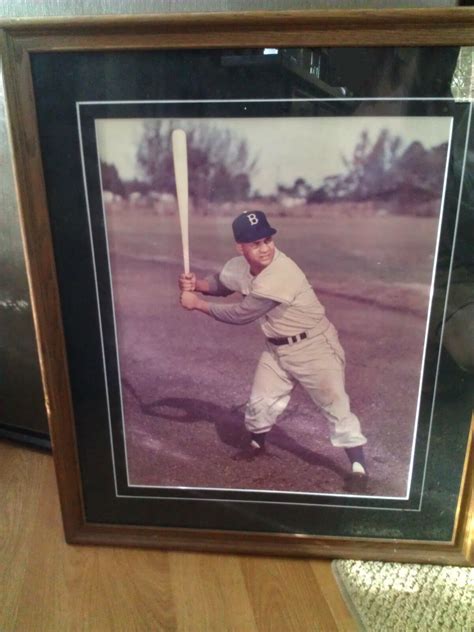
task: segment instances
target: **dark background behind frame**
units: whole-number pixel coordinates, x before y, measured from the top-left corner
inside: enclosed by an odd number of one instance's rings
[[[88,236],[84,230],[84,196],[76,126],[75,101],[97,100],[151,99],[260,98],[290,98],[296,90],[308,90],[307,82],[265,60],[257,64],[262,51],[226,51],[222,58],[219,51],[194,52],[42,54],[33,54],[33,68],[43,157],[65,321],[72,385],[78,426],[85,427],[107,414],[101,394],[100,380],[84,380],[84,367],[93,368],[95,362],[90,362],[100,343],[97,336],[74,336],[78,331],[70,315],[80,313],[87,322],[97,320],[96,309],[90,295],[91,263],[81,256],[89,252]],[[453,415],[453,404],[443,400],[437,404],[436,425],[441,429],[443,401],[449,411],[449,417],[467,421],[455,436],[460,439],[452,454],[450,475],[441,489],[436,489],[438,479],[429,477],[430,493],[424,506],[428,511],[421,522],[411,513],[352,510],[325,510],[324,517],[317,508],[308,513],[304,528],[297,507],[285,507],[284,511],[275,506],[260,508],[258,513],[250,506],[199,501],[204,510],[198,516],[193,501],[186,503],[169,500],[104,502],[104,492],[108,498],[112,494],[111,467],[97,443],[79,444],[80,458],[88,492],[87,510],[88,520],[148,524],[159,519],[160,524],[279,531],[308,531],[323,518],[326,526],[317,533],[434,539],[449,539],[455,510],[471,405],[462,389],[462,396],[455,399],[460,415]],[[338,81],[342,71],[361,63],[361,74],[351,73],[350,96],[376,97],[389,96],[393,89],[400,89],[399,80],[408,61],[416,67],[412,83],[401,86],[405,96],[449,96],[449,82],[459,49],[404,49],[401,57],[398,49],[359,49],[333,49],[336,56],[334,76]],[[442,501],[446,518],[434,534],[432,525],[424,526],[438,511],[438,501]],[[445,359],[442,364],[442,384],[459,379]],[[446,461],[443,445],[430,458],[430,465]],[[421,114],[419,103],[411,102],[405,114]],[[319,86],[310,84],[312,96],[326,96]],[[384,72],[371,72],[371,85],[365,79],[367,67],[380,69]],[[448,198],[457,200],[457,191],[448,192]],[[164,523],[164,515],[173,516]],[[97,484],[105,481],[105,488]]]

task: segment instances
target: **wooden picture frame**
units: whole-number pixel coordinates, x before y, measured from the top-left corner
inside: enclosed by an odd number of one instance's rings
[[[76,102],[61,92],[63,78],[66,86],[94,84],[93,65],[99,58],[129,60],[138,75],[144,52],[157,55],[165,51],[230,51],[238,57],[241,51],[267,48],[380,50],[414,48],[444,53],[449,47],[474,46],[474,9],[461,8],[444,10],[382,10],[267,12],[30,20],[0,21],[1,51],[21,219],[46,400],[66,538],[69,543],[118,545],[281,555],[335,557],[464,564],[473,563],[473,461],[471,411],[467,417],[465,400],[462,406],[447,402],[440,413],[438,394],[450,381],[450,364],[439,374],[442,350],[438,349],[436,374],[431,383],[435,424],[439,424],[435,442],[425,438],[423,484],[419,493],[419,513],[424,500],[429,508],[425,521],[440,515],[443,537],[417,535],[416,521],[403,532],[403,502],[385,509],[380,531],[369,516],[376,515],[370,502],[355,509],[357,516],[348,535],[341,526],[331,532],[331,524],[343,521],[349,509],[327,506],[301,520],[298,512],[311,512],[311,501],[302,509],[292,509],[287,501],[220,497],[203,496],[198,513],[190,509],[190,499],[175,495],[121,499],[113,484],[112,459],[86,429],[92,420],[99,433],[108,431],[108,420],[95,392],[80,389],[87,381],[87,373],[102,369],[81,359],[81,347],[73,337],[75,318],[94,321],[86,304],[82,314],[70,305],[73,283],[77,294],[91,292],[79,270],[91,255],[81,238],[74,240],[74,226],[87,216],[85,198],[89,195],[88,162],[83,173],[73,167],[79,159],[78,138],[60,117],[63,111],[76,116]],[[69,194],[63,190],[66,173],[72,190],[79,191],[86,181],[84,197],[66,208],[63,225],[59,208]],[[117,60],[117,73],[101,93],[103,102],[116,101],[122,67]],[[468,151],[472,94],[465,97],[459,109],[470,121],[458,134]],[[64,155],[51,153],[48,137],[55,124],[64,136]],[[447,426],[456,426],[456,447],[444,454],[441,444]],[[64,74],[54,77],[60,96],[49,102],[53,69]],[[442,229],[455,238],[461,198],[453,221]],[[472,386],[468,372],[452,379],[463,382],[463,393]],[[444,293],[443,330],[451,278],[450,272]],[[399,512],[397,529],[389,530],[390,515]],[[440,463],[442,472],[439,477],[425,463]],[[444,488],[447,469],[454,472],[451,487]],[[451,244],[450,271],[456,246]],[[94,353],[102,353],[96,343],[91,343]],[[123,506],[115,515],[115,504]],[[94,99],[76,99],[88,103]],[[320,527],[328,519],[328,528]]]

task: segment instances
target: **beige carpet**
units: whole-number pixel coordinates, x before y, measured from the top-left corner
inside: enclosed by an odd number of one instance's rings
[[[332,566],[335,577],[346,601],[361,630],[365,632],[474,632],[474,568],[463,568],[455,566],[444,566],[338,560],[333,562]]]

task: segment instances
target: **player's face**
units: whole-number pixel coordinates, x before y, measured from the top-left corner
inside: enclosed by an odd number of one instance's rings
[[[242,254],[249,264],[253,274],[258,274],[272,262],[275,252],[275,245],[271,236],[254,242],[237,244],[237,250]]]

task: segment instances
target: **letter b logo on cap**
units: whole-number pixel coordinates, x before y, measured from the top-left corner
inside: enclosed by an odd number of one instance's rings
[[[249,243],[272,236],[278,231],[270,226],[264,212],[259,210],[245,211],[236,217],[232,223],[232,227],[234,238],[237,243]]]

